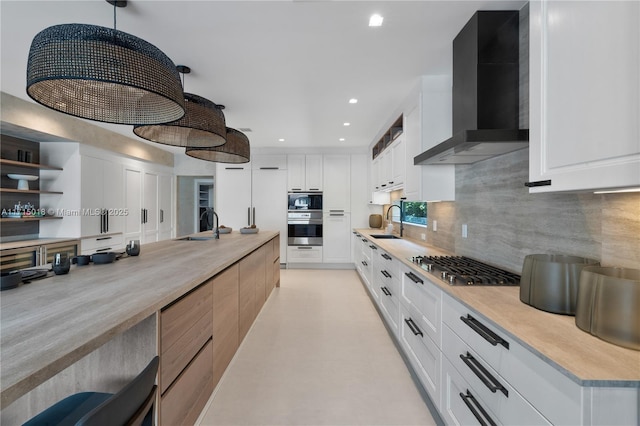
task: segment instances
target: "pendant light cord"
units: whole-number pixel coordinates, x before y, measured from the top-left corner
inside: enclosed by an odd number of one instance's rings
[[[114,23],[113,25],[115,30],[117,29],[116,24],[116,8],[117,10],[116,2],[114,2],[113,5],[114,5],[113,18]]]

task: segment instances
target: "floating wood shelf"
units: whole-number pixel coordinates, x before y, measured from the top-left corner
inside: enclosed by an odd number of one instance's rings
[[[0,164],[3,165],[21,167],[37,169],[44,170],[55,170],[62,171],[63,169],[59,167],[52,166],[41,164],[23,162],[5,159],[0,159]]]
[[[0,218],[0,222],[16,222],[33,221],[48,220],[61,219],[64,217],[58,216],[45,216],[43,217],[33,217],[11,218]]]
[[[32,190],[22,190],[11,188],[0,188],[0,192],[9,193],[14,193],[35,194],[63,194],[63,192],[55,191]]]

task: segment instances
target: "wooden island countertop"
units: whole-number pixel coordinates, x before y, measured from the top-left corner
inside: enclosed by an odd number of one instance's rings
[[[79,266],[73,265],[68,274],[43,279],[3,292],[0,297],[0,357],[2,361],[0,372],[1,394],[0,403],[3,408],[107,342],[115,336],[130,328],[172,302],[277,236],[278,232],[264,231],[254,234],[243,234],[236,231],[229,234],[221,234],[219,240],[193,241],[170,240],[142,245],[140,256],[125,257],[110,264]],[[210,231],[196,235],[212,236]]]

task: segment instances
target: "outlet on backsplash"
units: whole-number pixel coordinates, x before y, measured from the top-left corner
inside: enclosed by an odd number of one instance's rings
[[[462,234],[461,232],[462,238],[467,238],[468,236],[468,225],[466,224],[462,224]]]
[[[432,230],[433,232],[437,232],[437,220],[433,220],[432,223]]]

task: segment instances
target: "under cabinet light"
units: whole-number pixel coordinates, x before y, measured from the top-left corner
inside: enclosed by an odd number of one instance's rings
[[[598,194],[617,193],[623,193],[636,192],[640,192],[640,187],[636,187],[638,188],[630,188],[615,190],[594,191],[594,194]]]

